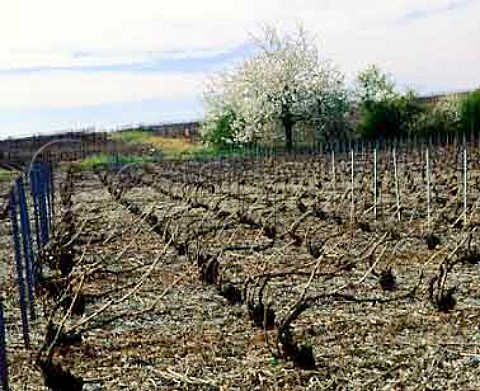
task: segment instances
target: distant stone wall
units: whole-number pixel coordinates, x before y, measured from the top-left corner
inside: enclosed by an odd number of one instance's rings
[[[67,132],[60,134],[56,134],[26,137],[25,138],[0,140],[0,167],[5,167],[14,164],[22,164],[29,163],[31,159],[35,156],[37,160],[57,162],[64,161],[74,161],[79,160],[91,155],[100,154],[143,154],[148,152],[145,146],[128,143],[124,143],[120,141],[111,139],[108,133],[102,132],[88,132]]]
[[[434,104],[438,102],[438,101],[442,99],[450,96],[454,97],[458,99],[462,99],[468,96],[469,92],[470,91],[464,91],[466,92],[447,93],[443,94],[439,94],[419,97],[419,101],[422,103],[429,104]]]
[[[179,138],[185,138],[193,140],[198,140],[200,136],[200,122],[183,122],[181,123],[164,124],[158,125],[149,126],[147,128],[157,135],[164,137]]]

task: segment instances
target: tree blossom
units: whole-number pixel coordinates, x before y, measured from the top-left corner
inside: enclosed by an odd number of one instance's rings
[[[253,57],[247,59],[231,71],[220,74],[211,80],[205,95],[207,110],[204,132],[212,131],[212,125],[227,108],[231,109],[235,114],[231,124],[232,135],[231,139],[235,142],[274,141],[280,140],[285,141],[287,148],[291,148],[296,130],[302,125],[313,125],[320,137],[325,136],[333,124],[343,123],[348,112],[347,95],[344,85],[344,76],[330,61],[320,59],[317,47],[301,28],[295,35],[282,37],[273,29],[267,27],[263,39],[254,39],[260,51]]]

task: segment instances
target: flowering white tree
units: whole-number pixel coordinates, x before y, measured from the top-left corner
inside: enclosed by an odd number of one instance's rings
[[[207,110],[205,125],[203,131],[207,137],[217,130],[225,137],[223,141],[244,142],[282,138],[289,150],[293,144],[295,125],[308,124],[313,125],[318,131],[324,133],[335,124],[343,123],[349,110],[343,74],[327,60],[321,60],[315,43],[309,39],[301,28],[294,36],[280,36],[276,30],[267,27],[263,39],[254,39],[260,51],[253,57],[246,60],[230,72],[225,72],[212,79],[205,95]],[[219,123],[226,124],[226,118],[230,132],[225,132],[225,126],[218,126]]]
[[[418,115],[409,127],[409,131],[413,133],[415,132],[425,135],[451,132],[455,132],[461,130],[461,113],[462,101],[456,94],[450,94],[442,97],[437,101],[432,104],[426,105],[424,111]]]
[[[396,89],[395,82],[390,79],[388,75],[383,72],[375,65],[369,65],[357,75],[355,82],[355,88],[353,93],[358,104],[369,105],[385,101],[391,101],[400,98],[401,94]]]

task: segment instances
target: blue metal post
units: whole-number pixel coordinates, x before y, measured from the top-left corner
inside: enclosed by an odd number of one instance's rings
[[[10,217],[12,230],[12,234],[15,250],[15,261],[17,272],[17,283],[19,294],[19,300],[21,312],[22,328],[25,347],[28,349],[30,345],[29,334],[29,326],[27,313],[28,313],[27,305],[25,295],[25,287],[21,255],[21,248],[18,229],[17,210],[15,195],[13,191],[10,191]]]
[[[31,321],[35,319],[34,298],[34,287],[36,283],[36,276],[34,276],[34,261],[30,227],[30,223],[28,211],[28,206],[25,193],[24,184],[22,176],[18,176],[16,180],[16,188],[18,196],[18,200],[20,215],[21,231],[22,235],[23,251],[27,283],[27,289]]]

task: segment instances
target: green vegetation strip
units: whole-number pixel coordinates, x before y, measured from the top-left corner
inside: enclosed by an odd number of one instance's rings
[[[10,180],[14,174],[13,172],[3,169],[0,168],[0,180],[5,181]]]
[[[79,167],[84,170],[88,170],[98,166],[111,164],[118,163],[124,164],[133,163],[147,163],[155,161],[155,157],[147,155],[144,156],[140,155],[119,155],[117,156],[105,154],[99,154],[97,155],[93,155],[84,159],[79,163]]]

